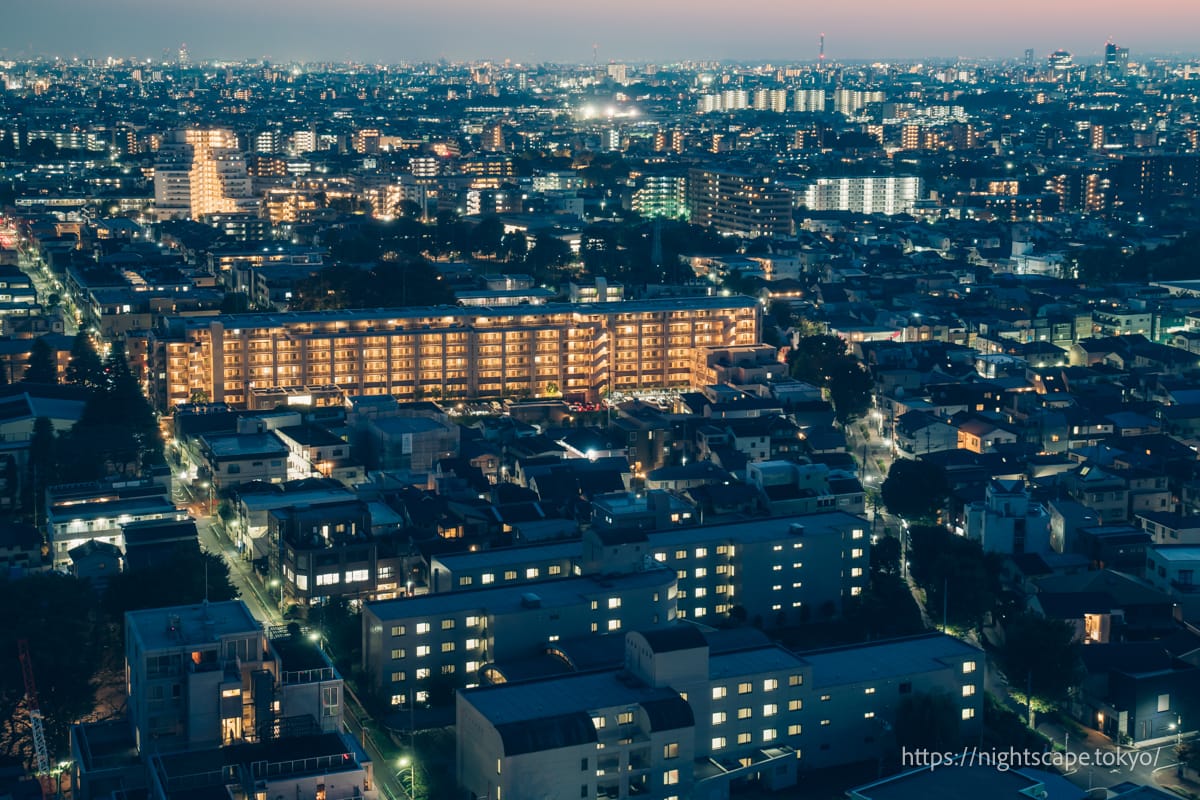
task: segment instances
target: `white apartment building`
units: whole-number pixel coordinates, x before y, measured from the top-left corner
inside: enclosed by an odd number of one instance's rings
[[[472,686],[480,683],[480,672],[492,662],[540,655],[547,643],[584,636],[666,625],[674,621],[676,612],[676,580],[673,571],[655,568],[616,577],[583,576],[503,587],[427,595],[368,603],[363,606],[363,663],[368,685],[388,699],[392,706],[430,703],[430,692],[441,686]]]
[[[623,668],[578,673],[460,691],[456,703],[458,783],[475,797],[626,798],[727,797],[732,779],[757,776],[771,790],[791,786],[804,771],[872,759],[894,745],[890,732],[906,695],[945,694],[956,698],[964,737],[977,734],[982,723],[984,653],[965,642],[940,634],[797,655],[745,630],[707,631],[688,625],[626,634]]]
[[[611,532],[592,530],[584,534],[582,564],[584,574],[617,574],[638,570],[646,563],[657,563],[674,570],[678,581],[678,617],[711,624],[740,607],[748,620],[769,627],[839,614],[846,599],[860,594],[868,582],[870,541],[865,519],[841,511],[808,515],[750,520],[718,525],[679,528],[652,532]]]
[[[137,751],[150,752],[208,748],[275,739],[302,719],[307,732],[340,732],[342,716],[342,679],[312,642],[283,638],[272,642],[241,600],[135,611],[126,614],[126,671],[128,690],[128,715],[134,727]]]
[[[923,179],[915,176],[867,176],[861,177],[819,178],[808,186],[802,195],[804,207],[812,211],[849,211],[862,214],[878,214],[893,215],[911,212],[917,200],[921,199],[924,193]]]

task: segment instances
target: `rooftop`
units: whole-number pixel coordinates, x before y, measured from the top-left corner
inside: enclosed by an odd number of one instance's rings
[[[224,637],[262,632],[261,625],[252,615],[242,600],[218,602],[131,611],[126,614],[127,627],[142,644],[145,650],[158,650],[213,643]]]
[[[983,652],[977,648],[953,637],[936,633],[864,645],[803,653],[798,655],[813,668],[813,682],[815,687],[850,684],[937,671],[946,668],[945,660],[966,657],[983,657]]]
[[[609,578],[586,576],[525,583],[513,586],[458,591],[367,603],[364,608],[381,620],[415,618],[477,609],[493,615],[518,612],[535,600],[541,608],[574,605],[600,594],[615,594],[643,587],[647,588],[669,584],[676,578],[673,570],[653,569],[647,571]]]

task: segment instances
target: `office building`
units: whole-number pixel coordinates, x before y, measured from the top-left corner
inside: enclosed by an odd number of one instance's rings
[[[253,404],[254,393],[284,389],[311,399],[315,387],[333,387],[336,393],[444,398],[560,395],[596,399],[607,389],[693,386],[694,353],[697,349],[753,344],[758,340],[760,304],[747,297],[705,297],[596,304],[549,304],[526,309],[420,308],[165,318],[149,338],[151,397],[163,411],[188,402],[199,391],[212,400],[240,408]]]

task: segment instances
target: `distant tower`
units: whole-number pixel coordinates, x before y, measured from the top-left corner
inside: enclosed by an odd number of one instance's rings
[[[190,62],[189,52],[186,43],[181,43],[178,53],[178,65],[181,67],[187,67]]]
[[[823,71],[825,63],[825,35],[822,31],[820,35],[819,44],[818,67],[818,71]]]
[[[1035,56],[1035,52],[1033,48],[1029,48],[1024,51],[1024,63],[1026,68],[1031,68],[1034,66]]]

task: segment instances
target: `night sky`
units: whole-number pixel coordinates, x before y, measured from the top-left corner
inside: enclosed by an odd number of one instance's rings
[[[915,59],[929,57],[1019,57],[1027,46],[1041,56],[1060,46],[1074,52],[1080,62],[1095,61],[1108,38],[1138,54],[1200,51],[1200,4],[1192,0],[1154,0],[1138,3],[1109,0],[1018,0],[979,2],[956,0],[835,2],[806,0],[514,0],[168,0],[3,0],[0,4],[0,59],[42,55],[69,57],[133,56],[158,59],[186,42],[193,60],[267,58],[280,62],[325,60],[388,63],[437,59],[511,59],[515,62],[591,62],[595,44],[599,59],[664,62],[689,59],[797,61],[815,58],[820,32],[826,33],[830,59]]]

